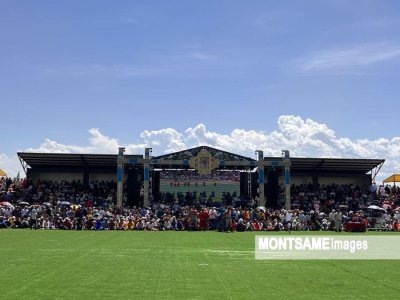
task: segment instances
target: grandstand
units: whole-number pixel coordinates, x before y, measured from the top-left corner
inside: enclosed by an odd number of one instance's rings
[[[384,159],[357,159],[327,158],[265,157],[261,154],[257,160],[206,146],[202,146],[160,156],[150,156],[148,147],[145,155],[103,154],[28,153],[24,152],[17,153],[28,178],[35,183],[40,180],[71,181],[81,182],[85,187],[94,181],[118,181],[127,195],[127,202],[123,205],[132,206],[138,206],[142,202],[148,207],[150,199],[155,199],[154,195],[164,192],[206,192],[208,196],[213,192],[219,200],[224,192],[236,193],[247,199],[253,198],[259,195],[262,203],[268,205],[268,201],[277,196],[276,192],[280,187],[285,186],[285,195],[290,195],[289,183],[297,185],[306,184],[312,184],[315,188],[323,184],[350,184],[362,186],[369,185],[374,179],[384,162]],[[189,170],[191,169],[203,172],[201,179],[186,178],[191,185],[185,187],[183,179],[178,186],[171,185],[170,178],[163,178],[159,175],[166,170]],[[234,170],[241,173],[239,177],[230,183],[221,178],[214,188],[214,178],[206,177],[214,171],[218,171]],[[120,192],[117,197],[122,200],[122,188]],[[117,177],[117,169],[122,170]]]

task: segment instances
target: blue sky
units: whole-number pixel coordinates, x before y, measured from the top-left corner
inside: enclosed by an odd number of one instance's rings
[[[226,136],[232,137],[235,129],[247,131],[242,144],[248,145],[242,152],[251,151],[256,142],[246,144],[248,139],[252,140],[255,132],[267,137],[263,147],[274,150],[293,145],[295,154],[298,146],[291,138],[291,133],[283,132],[286,125],[312,119],[311,128],[319,128],[299,155],[361,156],[372,155],[384,158],[390,152],[378,152],[382,147],[387,150],[389,145],[397,149],[400,79],[400,2],[396,1],[182,1],[0,1],[0,107],[3,126],[6,130],[0,145],[0,154],[10,160],[20,150],[57,151],[55,144],[48,149],[47,141],[64,145],[70,152],[82,150],[108,151],[92,140],[95,127],[104,136],[120,144],[141,146],[150,144],[162,152],[204,142],[229,148]],[[378,145],[373,153],[360,149],[366,140]],[[354,150],[348,152],[336,143],[348,138]],[[331,151],[313,142],[328,140],[335,145]],[[286,135],[286,142],[275,142],[274,133]],[[391,169],[400,167],[400,161],[394,155]],[[214,137],[202,139],[207,131]],[[303,126],[289,126],[293,132]],[[181,135],[181,143],[174,138]],[[194,136],[202,132],[202,138]]]

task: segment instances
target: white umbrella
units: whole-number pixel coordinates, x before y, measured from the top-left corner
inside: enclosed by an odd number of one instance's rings
[[[368,207],[368,209],[375,210],[387,211],[385,209],[375,205],[372,205]]]
[[[268,209],[264,208],[266,207],[260,206],[255,209],[259,211],[261,210],[265,211],[264,212]]]

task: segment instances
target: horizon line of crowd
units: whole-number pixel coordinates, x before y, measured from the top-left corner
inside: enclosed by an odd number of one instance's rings
[[[86,188],[79,182],[67,182],[39,181],[36,185],[26,179],[0,178],[0,228],[64,229],[89,230],[146,230],[150,231],[169,230],[269,231],[292,230],[331,230],[342,231],[350,223],[359,223],[373,229],[378,223],[380,230],[400,230],[400,189],[396,187],[371,185],[362,187],[347,185],[324,185],[316,189],[311,185],[292,186],[292,207],[288,211],[282,208],[270,209],[259,206],[258,198],[242,200],[240,196],[234,195],[228,201],[214,202],[204,194],[198,195],[189,193],[185,196],[177,194],[178,198],[173,195],[169,195],[168,201],[153,202],[150,207],[119,208],[115,207],[116,199],[116,182],[92,181]],[[366,208],[375,205],[379,209],[371,211]]]

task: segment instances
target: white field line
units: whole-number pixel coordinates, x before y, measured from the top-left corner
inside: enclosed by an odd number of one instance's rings
[[[71,253],[80,252],[78,253],[87,252],[91,252],[98,255],[104,254],[105,255],[127,255],[120,252],[155,252],[160,253],[164,252],[183,253],[199,253],[222,254],[226,254],[231,256],[248,255],[254,255],[256,251],[244,250],[233,250],[211,249],[196,249],[174,248],[130,248],[113,251],[112,250],[96,249],[74,249],[52,248],[45,249],[36,249],[31,252],[46,252],[50,253],[52,252],[67,253]],[[11,248],[3,248],[2,251],[15,251],[15,249]]]

